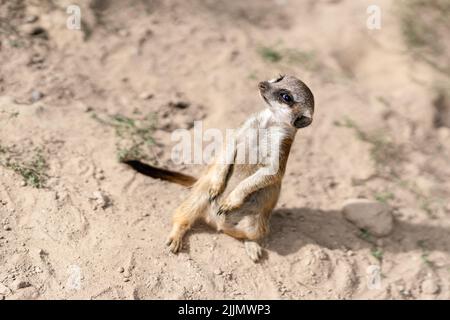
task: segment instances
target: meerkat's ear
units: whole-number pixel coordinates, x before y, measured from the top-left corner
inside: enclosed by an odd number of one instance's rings
[[[301,115],[295,119],[293,123],[294,127],[295,127],[298,129],[303,128],[309,126],[312,122],[312,117],[308,117],[304,115]]]

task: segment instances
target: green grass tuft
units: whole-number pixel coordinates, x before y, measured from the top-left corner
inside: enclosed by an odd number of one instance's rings
[[[46,160],[41,149],[35,149],[33,154],[30,160],[22,160],[23,154],[19,157],[16,155],[9,149],[5,147],[0,147],[0,153],[4,156],[0,160],[0,164],[6,168],[12,170],[21,176],[26,184],[27,185],[37,188],[44,188],[48,177],[47,175],[48,165]]]
[[[103,118],[94,113],[91,116],[100,123],[114,128],[118,140],[116,144],[117,152],[117,157],[120,162],[131,159],[147,159],[148,150],[155,142],[153,136],[156,120],[154,114],[151,113],[142,118],[136,119],[119,114]]]
[[[258,52],[264,60],[269,61],[267,62],[275,63],[281,61],[283,58],[282,53],[272,48],[263,46],[263,47],[258,48]]]

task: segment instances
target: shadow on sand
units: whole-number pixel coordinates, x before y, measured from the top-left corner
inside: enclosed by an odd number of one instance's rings
[[[355,226],[346,220],[340,211],[327,211],[304,208],[295,208],[291,209],[278,209],[273,212],[271,223],[271,231],[267,240],[267,249],[276,252],[281,255],[287,255],[296,252],[309,243],[314,243],[329,249],[347,248],[354,250],[374,247],[375,239],[365,239],[361,236],[362,232]],[[416,224],[400,221],[395,221],[393,232],[383,239],[383,250],[387,252],[406,252],[419,250],[442,251],[447,253],[450,249],[450,229],[446,227]]]

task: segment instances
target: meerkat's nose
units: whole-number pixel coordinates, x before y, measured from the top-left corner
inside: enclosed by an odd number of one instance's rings
[[[262,81],[264,82],[260,82],[258,86],[261,91],[265,91],[268,90],[269,86],[269,83],[266,81]]]

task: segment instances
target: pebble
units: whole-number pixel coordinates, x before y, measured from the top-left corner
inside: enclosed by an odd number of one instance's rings
[[[217,270],[214,270],[214,274],[216,275],[220,275],[224,272],[223,271],[219,269],[215,269]]]
[[[43,93],[37,90],[33,90],[31,94],[31,98],[32,102],[36,102],[42,99],[43,97]]]
[[[437,294],[440,290],[439,286],[434,279],[427,279],[422,282],[421,287],[422,292],[426,294]]]
[[[123,282],[124,281],[125,282],[129,282],[131,280],[128,278],[124,278]]]
[[[152,93],[146,92],[144,92],[140,94],[139,97],[142,100],[147,100],[152,99],[154,95]]]
[[[97,204],[102,208],[104,209],[105,208],[109,205],[109,199],[106,195],[99,191],[95,191],[93,194],[93,199],[95,199]]]
[[[96,178],[100,180],[104,180],[105,178],[104,173],[105,172],[101,169],[97,171],[95,175]]]
[[[123,267],[120,267],[116,270],[120,273],[123,273],[125,271]]]
[[[31,16],[27,16],[25,19],[25,23],[33,23],[37,21],[39,17],[35,15],[29,15]]]
[[[10,226],[8,225],[4,225],[3,228],[5,231],[11,231],[12,230]]]

